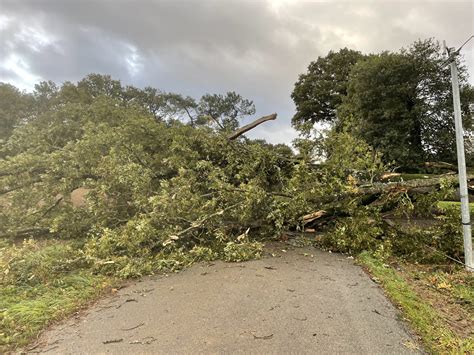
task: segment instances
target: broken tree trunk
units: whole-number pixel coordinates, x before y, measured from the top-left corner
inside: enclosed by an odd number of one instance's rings
[[[360,187],[355,194],[359,195],[370,194],[375,194],[379,193],[395,191],[399,190],[409,192],[415,192],[425,193],[431,191],[440,186],[443,180],[449,182],[453,182],[457,183],[458,179],[457,175],[444,175],[439,177],[433,178],[411,180],[404,182],[391,183],[383,184],[377,184],[372,186],[366,187]],[[468,181],[474,179],[474,175],[468,175]]]
[[[444,162],[426,162],[425,161],[424,166],[428,168],[442,169],[446,170],[457,171],[457,166],[450,163]]]
[[[264,116],[242,127],[238,129],[230,135],[228,137],[229,140],[234,140],[246,132],[265,122],[270,120],[274,120],[278,117],[276,113],[266,116]]]
[[[305,224],[309,223],[326,215],[328,213],[324,210],[319,210],[306,215],[302,216],[303,222]]]
[[[457,183],[458,179],[457,175],[444,175],[436,178],[418,179],[404,182],[388,183],[378,183],[371,185],[360,186],[353,191],[347,192],[336,193],[332,195],[311,199],[311,202],[321,204],[325,204],[338,201],[343,201],[343,200],[360,196],[364,196],[379,195],[385,193],[389,193],[404,192],[410,194],[422,194],[432,192],[439,188],[443,180],[445,181]],[[474,175],[468,175],[468,181],[474,180]]]

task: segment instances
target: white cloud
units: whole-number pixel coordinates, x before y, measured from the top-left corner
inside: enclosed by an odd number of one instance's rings
[[[11,54],[1,60],[0,61],[0,81],[7,81],[19,88],[19,89],[28,91],[32,91],[34,87],[35,83],[41,82],[41,77],[32,73],[28,64],[20,57],[14,54]],[[9,75],[5,74],[9,73]]]

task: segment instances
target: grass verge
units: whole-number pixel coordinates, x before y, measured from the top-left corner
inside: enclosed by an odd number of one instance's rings
[[[461,206],[461,202],[455,201],[439,201],[438,204],[437,204],[440,209],[446,209],[453,206],[459,208],[459,210]],[[474,210],[474,203],[470,202],[472,203],[469,203],[469,206],[471,213],[472,214]]]
[[[426,348],[431,353],[436,354],[440,353],[465,354],[474,353],[474,341],[472,337],[472,307],[474,303],[474,282],[470,273],[460,270],[455,273],[455,277],[442,276],[448,273],[430,270],[415,270],[409,268],[404,271],[399,267],[395,268],[386,264],[367,253],[362,253],[358,259],[361,264],[366,267],[373,277],[378,280],[391,300],[398,305],[416,333],[421,337]],[[458,321],[468,322],[465,328],[453,321],[453,316]],[[421,284],[428,285],[425,291],[416,284],[417,280]],[[452,309],[456,309],[457,313],[453,314]],[[460,303],[455,302],[462,299]]]
[[[0,353],[12,351],[26,345],[34,340],[43,329],[53,322],[68,316],[98,297],[107,288],[114,282],[112,279],[93,274],[85,268],[73,263],[68,263],[76,254],[74,248],[68,243],[51,243],[41,244],[28,242],[20,246],[9,245],[4,242],[0,249],[0,264],[2,272],[0,279]]]

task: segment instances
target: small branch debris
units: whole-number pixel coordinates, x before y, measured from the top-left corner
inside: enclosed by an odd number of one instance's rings
[[[256,339],[267,340],[273,338],[273,332],[272,334],[259,336],[252,333],[252,334],[255,340]]]
[[[31,351],[37,348],[41,345],[41,346],[45,345],[45,344],[44,340],[43,342],[41,342],[25,350],[29,351],[27,352],[33,352]]]
[[[154,288],[150,289],[146,289],[138,290],[133,291],[133,293],[136,293],[143,297],[146,297],[146,293],[150,293],[150,292],[154,291]]]
[[[54,346],[42,351],[39,351],[39,353],[45,353],[58,348],[60,347],[57,345],[55,346]]]
[[[145,323],[141,323],[133,327],[129,328],[123,328],[120,330],[124,331],[128,331],[136,329],[144,325],[145,325]]]
[[[123,341],[123,338],[118,338],[120,339],[114,339],[103,341],[103,344],[106,344],[119,343]]]
[[[119,308],[125,304],[131,302],[138,302],[138,300],[134,298],[128,298],[130,299],[126,299],[125,302],[122,303],[115,307],[118,309]]]
[[[304,223],[305,224],[309,223],[326,215],[328,213],[324,210],[319,210],[303,216],[302,215],[302,219]]]
[[[60,346],[55,344],[58,344],[62,339],[58,339],[48,344],[46,341],[43,341],[25,350],[29,353],[45,353],[55,349],[59,347]],[[45,350],[39,349],[36,349],[41,346],[51,346]]]
[[[276,268],[272,266],[264,266],[265,269],[272,270],[276,270]]]
[[[96,312],[100,312],[104,310],[105,309],[113,308],[114,306],[115,305],[111,305],[107,306],[101,306],[97,307],[100,309],[96,310]]]
[[[136,340],[129,343],[130,344],[135,344],[148,345],[156,341],[157,339],[151,336],[149,336],[140,340]]]

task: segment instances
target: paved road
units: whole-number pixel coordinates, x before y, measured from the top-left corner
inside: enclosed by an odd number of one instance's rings
[[[296,353],[329,354],[338,353],[367,354],[412,353],[415,341],[398,318],[398,312],[387,300],[379,288],[353,261],[342,255],[332,254],[310,248],[291,248],[285,252],[280,249],[289,247],[280,245],[272,248],[276,256],[269,255],[260,260],[237,264],[219,262],[197,265],[181,273],[144,279],[118,291],[115,296],[104,299],[82,315],[62,323],[43,334],[35,351],[62,354],[86,353],[90,354],[103,353],[129,354],[148,353],[158,354],[233,353],[250,353],[279,354]]]

